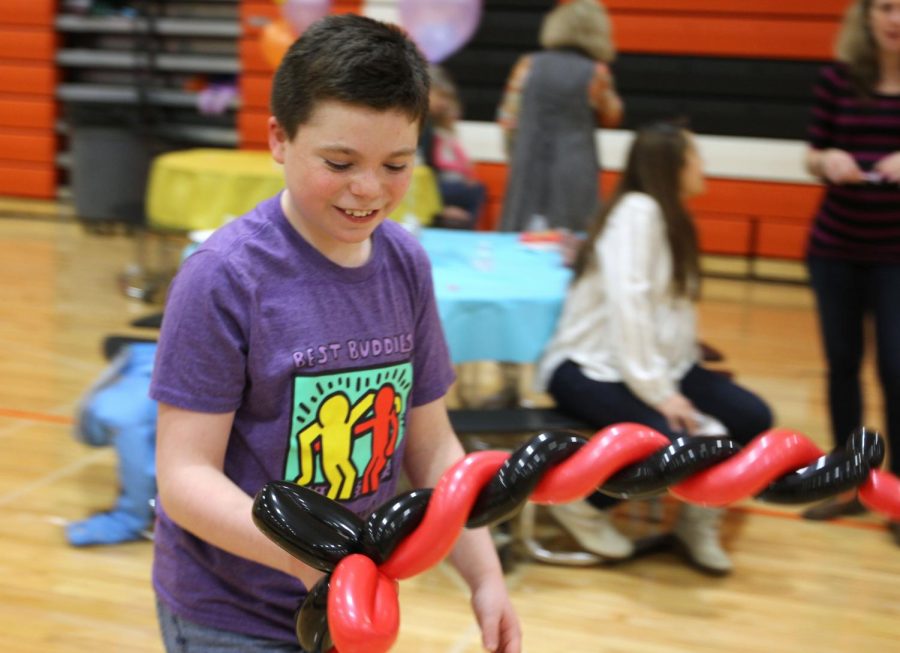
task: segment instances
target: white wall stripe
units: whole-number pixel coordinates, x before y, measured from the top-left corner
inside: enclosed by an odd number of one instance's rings
[[[803,161],[806,145],[803,141],[698,135],[697,142],[704,160],[707,175],[711,177],[799,183],[815,183],[814,179],[804,170]],[[506,158],[503,149],[502,133],[497,123],[465,121],[459,125],[460,136],[470,156],[476,161],[506,163]],[[617,171],[622,169],[627,151],[633,137],[633,132],[626,130],[599,130],[596,135],[604,169]]]

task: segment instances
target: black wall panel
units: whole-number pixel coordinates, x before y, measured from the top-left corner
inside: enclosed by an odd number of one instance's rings
[[[812,97],[812,85],[822,62],[621,54],[612,67],[626,108],[624,127],[630,129],[650,120],[678,115],[687,117],[695,131],[702,134],[804,139]],[[443,63],[459,85],[467,119],[493,122],[507,77],[519,55],[538,50],[538,34],[542,17],[555,4],[554,0],[486,0],[481,26],[469,44]]]

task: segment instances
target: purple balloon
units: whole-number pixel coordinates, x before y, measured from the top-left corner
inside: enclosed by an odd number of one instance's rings
[[[399,0],[398,5],[401,24],[408,32],[430,63],[439,63],[463,46],[473,35],[480,21],[482,8],[482,0]]]
[[[331,0],[285,0],[282,9],[282,15],[287,22],[292,28],[296,35],[300,35],[315,21],[329,14],[331,5]]]

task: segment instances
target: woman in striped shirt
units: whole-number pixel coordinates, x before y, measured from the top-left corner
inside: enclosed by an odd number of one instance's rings
[[[838,61],[823,68],[815,90],[815,104],[809,131],[808,169],[826,185],[824,197],[815,218],[808,245],[808,265],[817,303],[828,368],[828,388],[832,433],[836,444],[844,445],[852,431],[862,425],[863,409],[860,374],[864,338],[863,319],[868,312],[874,316],[879,372],[884,394],[887,430],[892,452],[891,472],[900,474],[900,0],[857,0],[848,10],[837,44]],[[854,496],[844,497],[814,507],[805,513],[808,518],[823,519],[864,511]],[[900,544],[900,524],[890,524],[895,537]]]

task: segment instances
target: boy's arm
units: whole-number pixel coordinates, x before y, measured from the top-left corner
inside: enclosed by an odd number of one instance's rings
[[[234,413],[214,414],[194,412],[160,403],[157,430],[157,480],[162,506],[173,521],[196,536],[228,552],[284,572],[298,578],[309,588],[323,575],[319,571],[303,564],[271,541],[252,522],[252,499],[223,474],[224,459],[233,419]]]
[[[518,653],[521,649],[521,634],[518,621],[508,596],[499,559],[487,528],[464,530],[450,556],[450,561],[471,589],[471,602],[482,631],[482,639],[486,649],[500,653]],[[408,416],[407,442],[404,467],[414,487],[433,487],[444,471],[463,457],[465,453],[451,426],[443,397],[430,403],[410,409]]]

